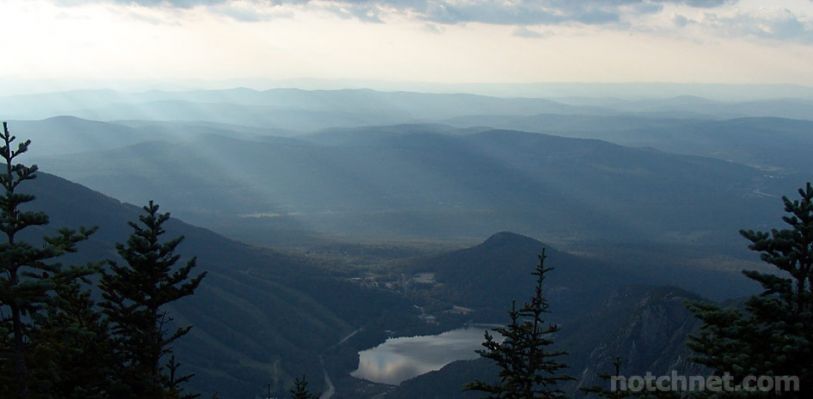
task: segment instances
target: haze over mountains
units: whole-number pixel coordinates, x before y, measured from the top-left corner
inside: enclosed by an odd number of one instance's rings
[[[681,303],[706,297],[724,301],[754,292],[738,271],[758,265],[737,234],[738,229],[774,227],[781,212],[781,197],[813,177],[813,103],[807,98],[729,102],[690,97],[648,100],[499,98],[464,94],[435,94],[357,90],[324,91],[235,89],[216,91],[123,93],[111,91],[83,91],[0,98],[0,106],[14,134],[33,141],[30,158],[46,172],[33,187],[37,207],[51,214],[53,226],[99,225],[102,229],[86,246],[82,259],[111,258],[113,243],[126,239],[126,221],[135,218],[138,205],[152,199],[179,218],[169,233],[188,236],[182,252],[198,256],[209,276],[196,295],[172,308],[179,322],[194,324],[193,334],[178,348],[186,367],[198,374],[191,388],[228,399],[255,397],[270,383],[277,394],[285,393],[294,377],[306,373],[314,386],[339,397],[423,397],[431,391],[443,397],[459,397],[462,383],[492,371],[481,361],[457,362],[394,387],[353,378],[359,351],[375,346],[388,337],[438,333],[470,323],[503,322],[506,305],[530,290],[529,272],[541,247],[548,247],[554,267],[549,286],[554,319],[564,325],[559,341],[569,346],[571,371],[580,376],[567,390],[595,383],[619,351],[629,356],[631,371],[691,369],[682,342],[696,324]],[[592,325],[598,319],[607,327],[599,333]]]
[[[555,242],[608,243],[626,241],[704,246],[725,244],[741,224],[757,225],[773,220],[777,194],[796,180],[774,178],[757,169],[713,159],[673,155],[647,149],[635,149],[593,140],[570,139],[510,131],[489,131],[465,135],[436,134],[422,127],[404,126],[395,134],[364,133],[309,141],[288,139],[249,141],[219,136],[202,136],[176,143],[148,142],[119,149],[39,159],[45,170],[58,170],[63,176],[135,204],[154,198],[189,221],[256,243],[271,243],[287,229],[362,240],[377,237],[381,239],[473,239],[504,229],[545,237]]]
[[[720,268],[720,259],[747,257],[736,237],[738,228],[765,226],[776,218],[778,198],[813,175],[807,150],[813,143],[809,130],[813,122],[775,117],[724,119],[744,103],[724,103],[691,97],[637,102],[629,100],[595,101],[589,106],[561,104],[551,100],[356,90],[325,91],[236,89],[216,91],[124,93],[110,91],[61,93],[8,98],[7,103],[40,113],[69,111],[77,106],[126,113],[158,100],[212,107],[192,115],[161,106],[165,113],[130,115],[146,119],[102,122],[66,116],[16,123],[15,132],[43,143],[33,157],[46,169],[132,204],[154,198],[185,220],[254,244],[304,244],[341,237],[345,241],[424,239],[471,243],[497,231],[508,230],[539,237],[558,246],[600,257],[644,254],[652,262]],[[277,110],[290,117],[300,112],[308,121],[283,130],[274,127]],[[677,108],[714,103],[725,109],[706,107],[707,117],[686,119]],[[257,119],[230,113],[232,106],[240,112],[255,106],[264,107]],[[650,110],[673,107],[669,117],[656,117]],[[803,107],[808,100],[762,100],[781,105],[790,101]],[[241,124],[209,122],[212,118],[233,118]],[[621,104],[647,112],[623,113]],[[420,116],[438,123],[410,123]],[[314,112],[333,115],[343,121],[315,116]],[[26,101],[36,101],[41,107],[25,107]],[[124,114],[111,114],[99,119],[116,119]],[[397,124],[369,126],[386,120]],[[335,122],[340,126],[315,130]]]
[[[501,307],[530,283],[525,276],[528,261],[544,246],[538,241],[511,233],[499,233],[473,248],[436,255],[411,258],[402,266],[381,270],[376,277],[381,286],[362,286],[352,282],[353,273],[308,258],[240,244],[208,231],[177,221],[171,224],[169,234],[186,236],[183,255],[197,255],[209,276],[195,296],[172,307],[172,314],[178,322],[194,324],[193,333],[177,348],[187,370],[198,374],[191,387],[200,392],[220,392],[223,398],[252,397],[265,382],[284,387],[284,381],[300,374],[319,375],[326,372],[345,395],[355,396],[354,392],[375,389],[390,392],[392,387],[361,387],[349,376],[347,351],[359,350],[381,338],[381,327],[396,335],[435,331],[473,319],[483,322],[499,322],[503,317]],[[598,317],[611,318],[627,306],[613,301],[661,301],[664,294],[645,288],[614,289],[630,284],[659,283],[658,277],[642,274],[635,276],[622,265],[604,264],[548,249],[550,255],[557,259],[558,271],[550,287],[556,320],[571,327],[562,339],[605,341],[608,334],[595,335],[588,321]],[[114,256],[104,249],[127,238],[126,222],[135,216],[138,209],[51,175],[42,174],[31,191],[38,197],[37,209],[50,213],[53,228],[91,223],[101,229],[82,249],[80,259],[95,260]],[[635,369],[647,369],[655,362],[668,362],[674,353],[664,353],[656,345],[630,355],[636,360]],[[385,281],[398,281],[400,272],[412,277],[426,272],[435,274],[436,283],[413,283],[396,288],[384,288]],[[579,345],[572,355],[575,368],[590,361],[592,345]],[[455,375],[456,364],[442,373],[452,373],[441,392],[459,393],[455,383],[473,374]],[[619,340],[640,316],[635,312],[617,327]],[[397,396],[422,386],[420,378],[389,394]],[[435,324],[427,325],[413,304],[434,315]],[[472,312],[461,317],[448,312],[455,306],[466,306]],[[605,298],[611,298],[609,310],[604,308]],[[583,314],[575,309],[596,309]],[[672,331],[668,324],[663,324],[664,332]],[[350,340],[342,339],[355,331]],[[598,359],[606,362],[609,354]],[[593,370],[589,382],[596,378]],[[328,361],[323,367],[320,358]]]
[[[241,88],[224,90],[160,91],[128,93],[105,90],[61,92],[0,97],[0,105],[11,119],[41,119],[58,115],[70,115],[82,118],[105,121],[123,120],[206,121],[264,128],[288,129],[306,131],[339,126],[354,126],[433,121],[469,115],[531,115],[535,114],[608,115],[631,114],[648,117],[709,118],[763,117],[808,118],[813,108],[813,100],[807,97],[724,102],[689,96],[635,100],[608,98],[588,101],[584,99],[508,98],[463,94],[384,92],[363,89],[345,90],[324,90],[274,89],[262,91]]]

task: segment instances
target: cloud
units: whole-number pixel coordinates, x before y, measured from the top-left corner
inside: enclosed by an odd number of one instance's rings
[[[515,27],[513,35],[521,37],[539,37],[539,32],[533,28],[562,25],[580,25],[607,26],[617,29],[647,30],[700,28],[726,36],[742,36],[766,40],[781,40],[813,44],[813,27],[810,16],[803,16],[774,5],[772,10],[769,6],[756,7],[746,2],[737,7],[728,7],[739,0],[53,0],[62,5],[79,5],[89,3],[102,3],[149,8],[184,10],[203,8],[214,14],[242,22],[255,22],[291,17],[298,13],[316,10],[367,23],[384,23],[396,16],[423,22],[429,31],[440,31],[443,26],[477,23]],[[657,19],[642,23],[648,16],[667,16],[665,24]]]
[[[674,16],[673,21],[676,26],[680,27],[684,27],[694,22],[694,21],[690,19],[683,15],[678,14]]]
[[[236,16],[241,20],[261,20],[265,8],[279,6],[293,6],[326,10],[343,17],[352,18],[367,22],[381,23],[389,16],[403,15],[430,23],[451,25],[455,24],[476,23],[523,26],[532,25],[554,25],[572,23],[591,25],[601,25],[617,23],[626,15],[645,15],[659,12],[666,4],[681,5],[697,8],[715,8],[736,0],[509,0],[245,0],[241,1],[217,0],[58,0],[62,4],[101,3],[187,9],[197,7],[207,7],[228,16],[235,16],[231,9],[235,3],[242,9]],[[252,18],[248,15],[248,7],[258,15]]]
[[[780,9],[773,12],[764,12],[756,15],[740,13],[730,16],[719,16],[715,14],[707,14],[699,23],[724,34],[731,36],[746,36],[759,39],[778,41],[788,41],[802,43],[813,43],[813,20],[803,18],[789,9]]]
[[[108,3],[124,5],[134,5],[148,7],[157,7],[180,8],[184,9],[202,6],[208,6],[221,4],[229,2],[226,0],[56,0],[56,4],[71,6],[93,3]]]
[[[714,8],[731,2],[731,0],[557,0],[465,0],[339,0],[330,2],[309,1],[309,5],[320,4],[328,8],[344,10],[353,13],[367,16],[375,15],[379,21],[387,14],[404,14],[433,23],[446,24],[480,23],[500,25],[553,25],[569,23],[577,23],[591,25],[601,25],[619,22],[626,14],[649,14],[659,12],[665,4],[676,4],[691,7]]]
[[[524,26],[521,26],[514,30],[512,33],[514,36],[528,38],[542,38],[546,36],[544,33],[534,30],[528,28]]]
[[[443,29],[439,26],[435,24],[429,23],[428,23],[424,25],[424,30],[431,33],[435,34],[439,34],[443,32]]]

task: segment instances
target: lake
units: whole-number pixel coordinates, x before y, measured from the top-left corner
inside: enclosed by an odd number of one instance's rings
[[[436,335],[390,338],[376,347],[359,352],[359,368],[350,374],[354,377],[382,384],[397,385],[406,380],[439,369],[453,361],[474,359],[480,356],[474,351],[482,348],[483,332],[491,327],[479,325],[452,330]]]

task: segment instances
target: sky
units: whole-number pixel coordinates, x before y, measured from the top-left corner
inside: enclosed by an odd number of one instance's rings
[[[569,0],[392,0],[347,0],[325,1],[285,0],[0,0],[0,82],[52,81],[61,82],[159,81],[164,82],[307,79],[446,83],[615,82],[663,82],[813,85],[813,0],[662,0],[658,1],[630,0],[579,1]]]

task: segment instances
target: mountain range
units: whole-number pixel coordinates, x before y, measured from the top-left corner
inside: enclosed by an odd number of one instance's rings
[[[396,269],[382,273],[378,288],[356,282],[355,275],[304,257],[246,245],[174,219],[168,227],[169,236],[184,235],[183,256],[197,255],[201,269],[210,273],[196,295],[173,306],[170,311],[178,324],[193,324],[193,332],[176,348],[186,370],[197,374],[189,388],[206,393],[219,392],[222,398],[243,398],[258,394],[266,383],[283,393],[292,376],[332,374],[336,397],[354,397],[360,383],[343,374],[353,365],[355,351],[374,345],[389,334],[412,334],[442,329],[465,321],[498,322],[507,303],[529,284],[527,276],[543,243],[512,233],[498,233],[475,247],[446,253],[409,258]],[[574,367],[584,364],[601,365],[609,359],[611,348],[631,355],[636,368],[674,362],[677,351],[655,352],[656,346],[665,342],[676,347],[690,327],[677,331],[671,327],[676,319],[659,311],[665,302],[699,298],[676,289],[634,288],[654,281],[649,275],[630,276],[622,265],[598,263],[549,248],[548,253],[557,270],[552,273],[550,289],[555,318],[565,327],[561,342],[572,347]],[[135,219],[139,209],[60,178],[43,173],[28,190],[37,196],[36,209],[50,213],[53,228],[60,226],[97,225],[100,229],[71,261],[114,258],[113,243],[125,240],[128,230],[125,221]],[[414,275],[433,272],[441,290],[425,285],[408,289],[384,288],[386,280],[397,274]],[[395,397],[418,387],[435,373],[406,382],[400,389],[378,388]],[[639,334],[655,339],[641,354],[624,347]],[[452,305],[467,305],[473,312],[463,317],[442,317]],[[415,312],[416,305],[435,313],[442,324],[429,324]],[[598,336],[590,320],[606,319],[609,330]],[[642,328],[665,330],[660,336]],[[449,387],[458,380],[451,377],[444,386]],[[461,366],[454,363],[447,367],[452,371]],[[326,387],[318,379],[312,386]],[[484,372],[478,365],[473,372]]]
[[[719,227],[729,231],[745,223],[758,224],[768,220],[766,210],[776,202],[772,198],[792,183],[747,166],[703,157],[678,155],[647,149],[625,147],[598,140],[568,138],[516,131],[490,130],[467,133],[428,126],[403,125],[398,127],[357,129],[345,134],[340,131],[303,139],[268,137],[258,141],[203,133],[181,141],[148,141],[116,149],[37,158],[44,168],[124,200],[139,203],[154,197],[196,223],[225,216],[251,224],[270,218],[277,224],[300,223],[318,231],[368,234],[392,234],[429,236],[458,235],[480,236],[501,228],[560,237],[584,235],[591,238],[612,228],[620,238],[645,233],[650,237],[667,234],[687,236]]]
[[[377,91],[365,89],[327,90],[274,89],[261,91],[244,88],[215,90],[123,92],[108,90],[86,90],[20,95],[0,97],[0,107],[7,119],[40,119],[58,115],[71,115],[83,118],[105,121],[129,120],[170,121],[204,121],[257,127],[309,131],[326,128],[403,123],[430,122],[470,115],[522,115],[547,114],[591,115],[635,115],[657,118],[675,118],[726,119],[751,116],[810,119],[813,103],[809,97],[795,97],[738,101],[721,101],[689,96],[638,99],[598,98],[553,98],[499,97],[454,93],[424,93],[397,91]]]
[[[28,189],[39,198],[33,206],[50,214],[53,226],[97,226],[101,229],[69,259],[76,262],[116,258],[115,243],[124,241],[141,205],[153,199],[179,218],[169,223],[169,236],[184,235],[183,256],[199,256],[199,269],[209,273],[196,295],[171,306],[175,322],[195,327],[176,348],[185,370],[196,373],[190,390],[229,399],[264,395],[269,383],[275,395],[285,395],[294,377],[307,374],[314,390],[328,392],[326,398],[464,397],[460,386],[473,379],[493,377],[493,370],[483,360],[459,361],[394,386],[353,378],[361,352],[394,337],[435,334],[475,323],[503,323],[510,303],[531,293],[530,271],[544,247],[554,268],[545,287],[554,312],[549,317],[563,328],[555,341],[568,352],[569,373],[577,378],[565,387],[570,394],[596,383],[616,356],[623,356],[628,373],[677,370],[698,372],[683,344],[698,323],[683,306],[690,300],[736,300],[755,291],[739,271],[761,267],[736,234],[740,228],[770,229],[779,221],[781,197],[812,178],[810,102],[804,99],[724,102],[688,97],[650,100],[502,98],[459,94],[360,91],[238,90],[126,93],[110,91],[70,92],[0,98],[0,107],[16,119],[9,126],[20,139],[33,139],[31,159],[45,172]]]

